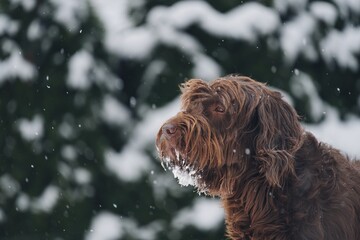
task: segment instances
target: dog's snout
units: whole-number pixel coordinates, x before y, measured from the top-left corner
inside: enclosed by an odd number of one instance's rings
[[[162,128],[162,133],[167,137],[171,137],[177,132],[177,128],[174,124],[169,123],[165,124]]]

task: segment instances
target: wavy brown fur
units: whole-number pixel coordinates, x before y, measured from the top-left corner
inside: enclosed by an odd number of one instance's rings
[[[196,171],[199,183],[197,187],[211,195],[220,196],[226,213],[227,234],[231,239],[256,240],[360,240],[360,164],[345,157],[337,150],[323,143],[318,142],[313,135],[303,130],[295,110],[281,98],[281,94],[268,88],[263,84],[246,77],[236,76],[227,76],[209,83],[196,79],[184,83],[181,87],[182,111],[165,123],[157,135],[157,147],[162,158],[170,158],[170,165],[176,165],[183,169],[189,166]]]

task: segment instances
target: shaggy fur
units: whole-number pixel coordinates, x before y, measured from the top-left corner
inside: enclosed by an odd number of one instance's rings
[[[351,161],[334,148],[318,141],[311,133],[304,131],[300,124],[298,116],[293,108],[283,100],[280,93],[269,89],[263,84],[246,77],[228,76],[209,83],[196,79],[185,82],[181,87],[182,111],[165,123],[159,131],[156,142],[160,157],[169,167],[186,172],[193,178],[199,191],[221,198],[226,214],[226,224],[227,234],[231,239],[256,240],[360,240],[360,163]]]

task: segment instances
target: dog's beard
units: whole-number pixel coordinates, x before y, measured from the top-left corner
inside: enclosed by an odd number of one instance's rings
[[[196,168],[196,167],[189,163],[191,161],[185,157],[176,149],[171,149],[171,153],[169,157],[157,149],[162,157],[161,164],[165,171],[170,170],[181,186],[194,186],[197,190],[199,194],[207,192],[206,184],[201,181],[201,171]]]

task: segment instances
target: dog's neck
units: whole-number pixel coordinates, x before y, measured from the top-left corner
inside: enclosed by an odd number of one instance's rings
[[[257,173],[254,171],[254,175],[247,178],[238,183],[236,187],[232,193],[221,197],[224,208],[226,211],[227,232],[231,239],[249,239],[254,235],[260,234],[266,227],[284,226],[289,219],[286,219],[288,206],[286,195],[287,188],[278,188],[270,187],[266,182],[265,178],[260,176],[253,176]],[[283,231],[287,229],[279,229],[279,231]]]
[[[297,180],[297,175],[289,175],[281,187],[271,186],[264,175],[259,174],[258,167],[255,163],[254,159],[250,159],[251,164],[245,174],[237,175],[237,179],[233,180],[232,191],[223,192],[220,196],[226,213],[227,232],[231,239],[253,239],[254,235],[258,239],[279,239],[275,236],[271,237],[265,235],[267,229],[277,230],[272,232],[278,232],[286,235],[289,230],[289,226],[292,212],[289,211],[293,199],[289,198],[292,193],[289,192],[291,187]],[[305,147],[308,151],[310,146],[317,146],[316,140],[310,132],[303,135],[302,145],[293,159],[296,161],[296,155],[301,154]]]

